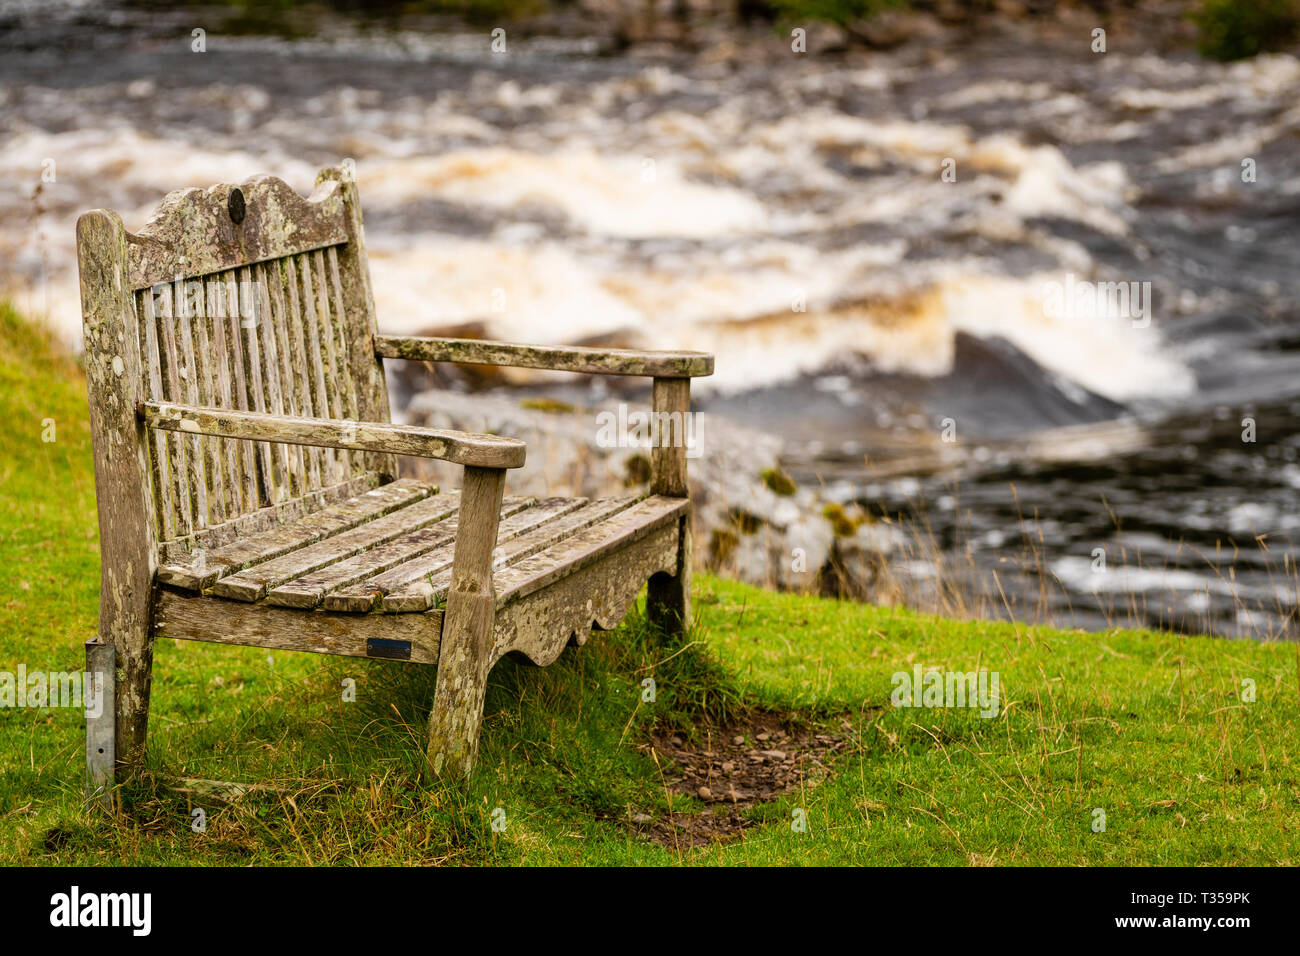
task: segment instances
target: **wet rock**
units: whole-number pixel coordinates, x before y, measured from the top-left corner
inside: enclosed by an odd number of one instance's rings
[[[696,552],[699,564],[717,573],[769,588],[870,597],[876,589],[883,558],[898,545],[898,534],[892,527],[871,524],[860,510],[825,500],[822,489],[794,483],[781,468],[782,441],[772,436],[705,415],[697,431],[699,454],[688,461],[694,510]],[[527,398],[499,390],[488,394],[437,388],[418,391],[407,399],[405,419],[415,424],[513,436],[528,443],[527,463],[510,475],[510,492],[521,495],[612,496],[648,488],[648,449],[628,442],[626,447],[606,447],[598,416],[617,409],[613,401],[589,407],[530,394]],[[409,463],[410,473],[454,488],[461,482],[460,467],[427,459]],[[630,409],[640,409],[644,400],[627,402]]]

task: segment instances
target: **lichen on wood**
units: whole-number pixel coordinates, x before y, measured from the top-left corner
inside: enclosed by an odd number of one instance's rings
[[[343,168],[324,169],[307,199],[272,177],[170,193],[140,234],[127,234],[118,215],[98,209],[77,222],[88,383],[103,557],[99,644],[115,658],[113,724],[87,727],[95,740],[112,731],[118,768],[137,769],[144,755],[154,639],[167,637],[433,664],[438,670],[429,731],[429,769],[461,778],[474,768],[487,674],[501,653],[549,664],[571,640],[581,644],[593,627],[614,627],[649,578],[652,616],[679,630],[689,622],[690,515],[684,448],[667,444],[650,452],[651,496],[596,500],[505,497],[506,470],[524,464],[525,444],[513,438],[392,424],[381,359],[400,358],[653,377],[656,413],[689,414],[689,377],[712,374],[713,356],[694,352],[580,348],[378,335],[356,184]],[[396,477],[398,454],[440,458],[465,466],[461,494]],[[87,749],[88,765],[94,773],[99,746]],[[110,785],[100,759],[97,784]]]
[[[647,351],[579,347],[526,345],[471,339],[420,337],[377,336],[376,352],[383,357],[423,361],[491,365],[587,373],[672,378],[685,378],[711,375],[714,367],[713,356],[705,353],[673,351]]]

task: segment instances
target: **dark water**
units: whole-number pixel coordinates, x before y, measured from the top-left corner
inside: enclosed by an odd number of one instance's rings
[[[1240,636],[1295,636],[1294,548],[1300,432],[1300,61],[1281,54],[1227,67],[1123,44],[1100,56],[1073,38],[980,37],[956,46],[853,56],[596,56],[583,40],[515,42],[508,56],[492,55],[485,36],[340,28],[294,41],[209,34],[206,54],[189,49],[196,14],[107,5],[10,3],[0,12],[0,266],[0,287],[76,339],[75,214],[94,205],[121,209],[133,229],[166,190],[272,172],[307,192],[317,166],[353,159],[365,202],[381,327],[398,332],[471,326],[493,337],[556,342],[603,341],[708,349],[718,355],[718,374],[697,391],[705,411],[786,437],[790,471],[903,526],[915,546],[894,561],[908,601],[970,610],[1097,627],[1129,621]],[[1145,314],[1054,316],[1046,304],[1052,282],[1149,283]],[[58,166],[57,182],[39,184],[47,159]]]

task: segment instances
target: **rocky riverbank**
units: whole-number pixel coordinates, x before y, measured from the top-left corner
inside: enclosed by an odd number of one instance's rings
[[[1010,33],[1033,43],[1089,34],[1096,26],[1129,38],[1141,37],[1144,49],[1169,50],[1194,44],[1198,31],[1191,18],[1198,0],[900,0],[896,3],[843,0],[811,4],[793,0],[412,0],[369,3],[361,14],[348,2],[291,2],[274,5],[239,4],[223,6],[200,2],[161,5],[153,0],[135,0],[116,11],[117,19],[143,31],[167,35],[197,19],[211,35],[267,35],[332,42],[354,39],[359,31],[432,35],[504,30],[503,39],[582,41],[587,53],[645,56],[701,55],[708,61],[746,61],[789,56],[793,30],[802,31],[798,52],[813,54],[890,50],[915,44],[933,50],[956,47],[982,36]],[[26,12],[20,3],[12,15],[20,17]],[[94,21],[94,13],[86,12],[87,26]],[[6,20],[0,12],[0,33]]]
[[[842,505],[826,489],[798,484],[781,469],[782,441],[771,435],[701,413],[686,434],[693,440],[688,468],[695,511],[695,556],[698,567],[764,586],[883,602],[893,600],[884,570],[887,557],[902,543],[897,528],[880,522],[855,505]],[[512,394],[423,389],[408,398],[404,414],[410,423],[514,436],[528,443],[528,464],[509,476],[507,493],[521,495],[609,496],[648,490],[650,467],[648,448],[638,441],[635,413],[649,408],[649,395],[613,396],[601,402],[582,406],[548,398],[521,398]],[[439,461],[406,461],[412,473],[452,486],[459,484],[459,468]]]

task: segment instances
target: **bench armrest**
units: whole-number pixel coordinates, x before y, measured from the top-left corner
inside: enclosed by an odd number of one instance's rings
[[[526,444],[517,439],[409,425],[293,417],[255,412],[157,402],[144,402],[137,405],[137,412],[147,426],[153,429],[230,438],[407,455],[439,459],[468,466],[488,468],[518,468],[525,463]]]
[[[714,357],[707,353],[684,351],[651,351],[563,346],[538,346],[469,339],[378,335],[375,340],[376,354],[382,357],[434,362],[449,362],[615,375],[645,376],[659,378],[686,378],[712,375],[714,368]]]

